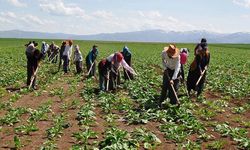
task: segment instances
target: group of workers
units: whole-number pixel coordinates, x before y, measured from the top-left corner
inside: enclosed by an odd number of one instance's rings
[[[158,104],[161,108],[163,100],[165,100],[168,96],[171,104],[179,104],[178,96],[177,94],[179,87],[179,83],[180,81],[187,85],[187,94],[190,95],[191,90],[197,91],[197,97],[200,95],[203,89],[206,76],[206,71],[208,67],[210,58],[210,54],[208,48],[207,42],[205,38],[203,38],[200,43],[196,45],[194,52],[195,57],[194,61],[190,65],[188,74],[187,78],[187,82],[185,82],[184,66],[187,61],[189,53],[189,49],[185,48],[178,49],[175,44],[171,44],[162,51],[162,62],[164,71],[163,76],[163,82],[160,99],[159,98]],[[53,41],[50,45],[45,42],[42,42],[41,52],[36,48],[39,44],[34,41],[30,42],[26,44],[27,68],[27,85],[36,90],[36,74],[39,62],[44,59],[48,56],[48,60],[52,63],[57,63],[59,56],[59,62],[58,71],[59,71],[63,61],[63,70],[66,75],[69,72],[72,52],[74,46],[73,61],[76,67],[76,73],[80,73],[83,72],[83,57],[81,53],[80,48],[78,45],[73,46],[73,40],[67,40],[62,42],[61,47],[57,46]],[[99,80],[99,89],[105,91],[115,90],[120,83],[120,68],[123,68],[124,76],[124,80],[133,80],[135,75],[137,75],[135,71],[132,67],[131,61],[132,55],[130,49],[126,46],[124,46],[123,50],[112,54],[106,58],[102,59],[98,64]],[[87,76],[89,78],[96,75],[96,61],[99,51],[98,53],[97,45],[93,45],[92,49],[90,51],[86,56]]]
[[[167,98],[165,97],[169,97],[171,105],[172,104],[178,104],[181,102],[179,102],[177,93],[179,88],[179,83],[180,81],[184,82],[185,80],[184,69],[183,65],[185,65],[189,54],[189,50],[184,48],[181,49],[181,52],[174,44],[170,44],[169,46],[164,48],[162,52],[162,62],[164,70],[163,77],[163,82],[161,94],[158,104],[161,108],[162,102]],[[200,43],[196,45],[195,49],[194,50],[194,55],[195,57],[189,68],[188,76],[187,77],[187,82],[183,84],[186,85],[187,94],[189,97],[191,90],[197,91],[197,97],[199,97],[204,87],[204,85],[206,77],[206,71],[208,67],[210,59],[210,53],[208,47],[207,40],[204,38],[202,38]]]

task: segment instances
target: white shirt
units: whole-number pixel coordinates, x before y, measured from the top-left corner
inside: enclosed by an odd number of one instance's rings
[[[115,67],[118,68],[121,66],[125,69],[131,73],[135,75],[137,75],[134,70],[134,69],[129,66],[123,58],[121,62],[115,61],[114,64]],[[108,58],[107,56],[107,60],[110,62],[114,61],[113,60],[113,58],[115,54],[111,54]]]
[[[74,59],[75,63],[77,61],[83,61],[82,55],[80,51],[74,51]]]
[[[181,67],[180,62],[180,55],[177,56],[179,57],[174,58],[170,58],[167,54],[167,53],[164,49],[162,52],[162,59],[163,69],[166,70],[168,68],[172,70],[175,70],[174,74],[172,78],[172,80],[175,80],[176,79],[178,74],[180,70],[180,65]]]
[[[63,53],[63,56],[67,56],[70,60],[72,53],[72,46],[67,45],[66,44],[65,49]]]

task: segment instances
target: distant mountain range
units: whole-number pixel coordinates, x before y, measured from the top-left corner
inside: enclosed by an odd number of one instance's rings
[[[110,41],[123,41],[146,42],[164,42],[187,43],[195,43],[199,42],[201,38],[206,37],[209,43],[250,43],[250,33],[244,32],[230,33],[218,33],[205,31],[203,30],[178,32],[176,31],[171,31],[167,32],[163,30],[150,30],[130,32],[120,33],[105,33],[90,35],[79,35],[59,33],[51,33],[35,32],[16,30],[10,30],[8,31],[0,31],[0,38],[14,38],[49,39],[64,39],[87,40]]]

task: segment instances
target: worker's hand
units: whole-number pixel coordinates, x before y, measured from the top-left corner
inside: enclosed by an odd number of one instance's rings
[[[204,71],[202,71],[201,74],[202,76],[204,73]]]
[[[108,80],[109,80],[109,78],[106,74],[105,76],[105,79]]]
[[[207,66],[205,66],[205,70],[207,70]]]
[[[170,84],[174,85],[172,84],[174,84],[173,80],[170,80]]]

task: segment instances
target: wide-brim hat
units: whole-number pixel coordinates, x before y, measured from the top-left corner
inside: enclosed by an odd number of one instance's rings
[[[172,57],[175,58],[179,56],[179,50],[175,45],[171,44],[167,47],[164,47],[164,49],[167,53],[168,54]]]

